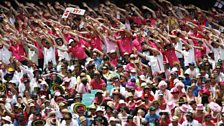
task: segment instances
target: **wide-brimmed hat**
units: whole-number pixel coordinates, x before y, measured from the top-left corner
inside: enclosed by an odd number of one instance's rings
[[[221,106],[214,102],[210,102],[208,105],[208,106],[212,111],[216,112],[220,112],[221,110]]]
[[[10,123],[12,123],[11,117],[7,116],[3,117],[2,116],[2,120],[4,120]]]
[[[46,121],[41,119],[37,119],[39,120],[34,120],[31,124],[31,126],[44,126],[46,123]]]
[[[96,110],[96,112],[104,112],[105,110],[101,107],[98,106]]]
[[[73,109],[74,113],[83,112],[87,111],[86,110],[86,106],[82,103],[78,102],[76,103],[74,103]]]
[[[86,121],[86,117],[84,116],[82,116],[79,118],[80,122],[81,123],[85,121]]]
[[[176,106],[177,105],[173,102],[171,101],[167,103],[167,106],[169,110],[171,110],[175,108]]]
[[[179,120],[179,117],[177,116],[173,116],[171,119],[172,122],[174,122]]]
[[[110,110],[114,110],[115,106],[113,102],[112,101],[108,101],[106,107],[112,109]]]
[[[205,110],[204,109],[203,104],[197,104],[196,110],[201,111]]]
[[[188,108],[189,109],[187,105],[183,104],[180,108],[181,111],[185,113],[188,112]]]
[[[159,88],[162,86],[166,86],[167,88],[167,83],[164,81],[160,81],[158,85],[158,89]]]
[[[138,107],[136,108],[140,107],[146,103],[142,102],[142,100],[140,99],[135,102],[135,107]]]

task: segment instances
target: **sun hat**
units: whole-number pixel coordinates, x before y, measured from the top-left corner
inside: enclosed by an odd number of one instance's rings
[[[179,90],[176,88],[172,88],[171,91],[172,94],[177,93],[179,93]]]
[[[174,115],[171,119],[172,122],[175,122],[179,120],[179,117],[175,116]]]
[[[46,121],[41,119],[37,119],[37,120],[32,121],[31,126],[44,126],[46,123]]]
[[[102,107],[98,106],[96,110],[96,112],[104,112],[104,109]]]
[[[110,117],[109,120],[109,122],[116,122],[118,120],[114,117]]]
[[[87,111],[86,110],[86,106],[82,103],[78,102],[73,104],[73,109],[74,113],[83,112]]]
[[[81,123],[85,121],[86,121],[86,117],[84,116],[82,116],[79,118],[80,122]]]
[[[210,102],[208,105],[208,106],[212,111],[217,112],[221,112],[221,105],[220,107],[217,103],[213,102]]]
[[[167,88],[167,83],[166,82],[162,80],[162,81],[159,82],[158,87],[159,88],[161,88],[161,86],[166,86]]]
[[[7,116],[2,117],[2,120],[4,120],[8,122],[12,123],[11,117]]]
[[[189,109],[187,105],[183,104],[180,108],[181,111],[185,113],[188,112],[188,108]]]
[[[137,108],[145,104],[144,101],[143,103],[141,99],[137,100],[135,103],[135,107]]]
[[[203,104],[197,104],[196,110],[201,111],[205,110],[204,109]]]
[[[176,106],[177,105],[173,102],[171,101],[167,103],[167,106],[169,110],[171,110],[175,108]]]

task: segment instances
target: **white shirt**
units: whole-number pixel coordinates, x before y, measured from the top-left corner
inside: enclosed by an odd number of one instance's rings
[[[44,66],[45,68],[48,64],[48,62],[52,61],[53,65],[56,65],[56,61],[55,48],[53,47],[48,48],[50,49],[44,48],[43,55],[44,53]]]
[[[28,52],[28,58],[32,61],[38,65],[38,53],[35,52],[37,51],[31,50],[29,47]]]
[[[3,48],[0,49],[0,59],[3,63],[8,64],[11,62],[9,60],[12,54],[11,53],[4,45]]]
[[[146,56],[146,60],[149,60],[150,62],[151,67],[152,71],[153,75],[154,74],[157,72],[165,72],[163,61],[163,57],[161,53],[159,54],[161,55],[153,56]]]
[[[192,122],[188,122],[187,120],[183,122],[182,125],[183,126],[199,126],[199,125],[198,121],[194,120]]]
[[[196,64],[194,50],[194,48],[189,49],[188,51],[184,50],[185,51],[179,50],[177,51],[179,51],[183,54],[184,58],[184,65],[187,66],[190,64],[188,63],[192,63]]]
[[[167,90],[163,93],[163,97],[168,101],[172,98],[170,98],[171,94],[170,91],[166,89]],[[158,99],[159,98],[159,94],[161,91],[162,90],[157,90],[155,94],[155,99]]]
[[[215,62],[218,62],[219,59],[224,59],[223,57],[220,57],[224,55],[223,53],[222,55],[223,51],[222,53],[223,49],[220,47],[216,48],[212,47],[211,50],[213,51],[214,55]]]
[[[56,50],[58,51],[59,61],[61,61],[63,59],[67,60],[65,61],[70,61],[71,59],[68,53],[68,52],[60,50],[61,49]],[[59,48],[61,48],[65,50],[68,48],[64,45],[63,45]]]
[[[60,126],[78,126],[78,121],[73,119],[72,119],[70,124],[66,124],[66,121],[64,119],[61,123]]]
[[[185,72],[189,73],[189,76],[192,78],[196,77],[199,73],[200,73],[198,68],[194,68],[193,72],[189,67]]]
[[[182,50],[182,45],[181,41],[178,41],[175,45],[175,49],[178,50]],[[179,58],[183,58],[183,55],[180,53],[176,51],[175,52],[175,53],[178,59]]]

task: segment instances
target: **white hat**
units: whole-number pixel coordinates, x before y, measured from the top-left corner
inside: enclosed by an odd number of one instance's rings
[[[56,93],[55,91],[55,96],[60,96],[61,94],[58,90]]]
[[[184,74],[186,74],[190,75],[190,71],[186,70]]]
[[[70,38],[68,44],[70,44],[75,41],[73,38]]]
[[[109,52],[111,53],[115,53],[117,51],[113,49]]]
[[[110,117],[109,120],[109,122],[113,121],[117,121],[118,120],[114,117]]]
[[[96,112],[100,112],[98,111],[104,112],[103,108],[98,106],[96,110]]]
[[[141,83],[141,87],[144,87],[148,85],[145,83]]]
[[[164,81],[160,81],[158,87],[160,88],[162,86],[167,86],[167,83]]]
[[[141,75],[139,76],[140,80],[145,81],[146,79],[145,75]]]
[[[2,120],[8,121],[8,122],[12,123],[11,118],[12,117],[6,116],[1,118],[3,119]]]
[[[132,73],[136,73],[136,69],[132,69],[131,72]]]

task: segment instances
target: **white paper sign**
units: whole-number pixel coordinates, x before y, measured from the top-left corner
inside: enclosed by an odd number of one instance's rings
[[[86,10],[82,9],[75,8],[69,7],[67,8],[66,8],[62,16],[62,18],[68,18],[68,17],[70,13],[80,15],[84,15]]]

